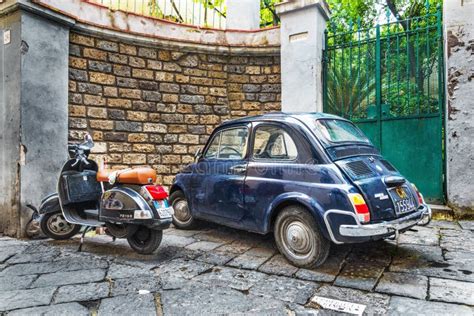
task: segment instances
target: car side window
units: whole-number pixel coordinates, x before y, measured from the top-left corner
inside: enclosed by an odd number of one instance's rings
[[[254,143],[252,152],[254,159],[264,159],[287,160],[293,160],[297,158],[298,154],[297,148],[295,143],[291,136],[283,129],[277,126],[259,126],[255,132]]]
[[[248,136],[248,132],[247,128],[232,128],[220,132],[216,134],[209,146],[207,151],[204,157],[210,159],[244,159],[247,149]]]
[[[204,156],[204,158],[212,159],[213,158],[217,158],[219,147],[221,133],[217,133],[212,140]]]

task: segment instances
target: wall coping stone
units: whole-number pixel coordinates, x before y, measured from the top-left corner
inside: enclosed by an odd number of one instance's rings
[[[102,35],[142,45],[172,49],[181,49],[192,52],[214,52],[218,54],[227,53],[237,55],[280,55],[280,31],[279,27],[255,30],[240,30],[203,28],[190,25],[176,23],[166,20],[138,15],[117,10],[111,10],[104,6],[82,0],[19,0],[11,1],[9,6],[0,5],[0,15],[6,14],[7,10],[12,11],[19,8],[39,14],[69,25],[74,31],[98,36]]]

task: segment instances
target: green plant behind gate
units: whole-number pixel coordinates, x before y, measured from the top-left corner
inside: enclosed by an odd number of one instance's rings
[[[349,24],[349,30],[342,32],[333,32],[331,26],[325,35],[323,86],[323,97],[324,111],[351,119],[365,131],[379,149],[411,180],[416,181],[431,201],[444,201],[443,178],[444,171],[443,158],[443,120],[444,88],[442,34],[442,19],[440,8],[436,12],[409,19],[392,22],[387,12],[387,24],[366,28],[361,27],[360,23]],[[407,157],[408,153],[415,154],[424,166],[417,165],[415,157]],[[426,180],[426,171],[435,175]],[[426,170],[424,176],[416,170]],[[406,136],[402,130],[411,132]]]

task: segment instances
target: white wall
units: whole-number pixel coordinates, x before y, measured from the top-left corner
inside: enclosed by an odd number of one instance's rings
[[[474,209],[474,77],[474,20],[474,1],[445,1],[443,16],[445,30],[446,70],[447,91],[446,96],[447,101],[446,126],[446,134],[447,144],[446,148],[447,162],[447,191],[449,205],[459,213],[467,212],[473,215]]]
[[[322,112],[322,51],[324,43],[324,32],[328,16],[325,10],[325,3],[321,1],[310,1],[299,0],[279,5],[277,9],[281,19],[281,31],[280,35],[281,47],[282,99],[282,111],[290,112]]]

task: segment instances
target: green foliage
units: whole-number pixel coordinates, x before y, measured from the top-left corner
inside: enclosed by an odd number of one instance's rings
[[[325,110],[354,119],[368,119],[377,117],[377,100],[379,100],[385,116],[394,117],[438,113],[443,94],[440,83],[443,79],[442,70],[442,41],[438,26],[442,24],[437,13],[439,0],[430,0],[429,5],[424,1],[390,0],[360,0],[356,1],[340,0],[332,0],[333,20],[327,35],[325,58]],[[376,43],[379,43],[380,52],[379,61],[376,60]],[[356,25],[350,22],[360,14]],[[376,82],[376,73],[380,73],[380,81]],[[366,9],[373,5],[379,9],[374,10]]]
[[[377,15],[377,11],[375,7],[376,0],[328,0],[327,2],[331,11],[331,20],[329,23],[328,28],[333,32],[343,32],[350,28],[351,24],[359,23],[362,28],[373,25]]]
[[[281,0],[261,0],[260,3],[261,10],[260,11],[261,21],[260,23],[261,27],[274,26],[278,25],[280,21],[278,16],[275,11],[275,4],[281,2]]]

